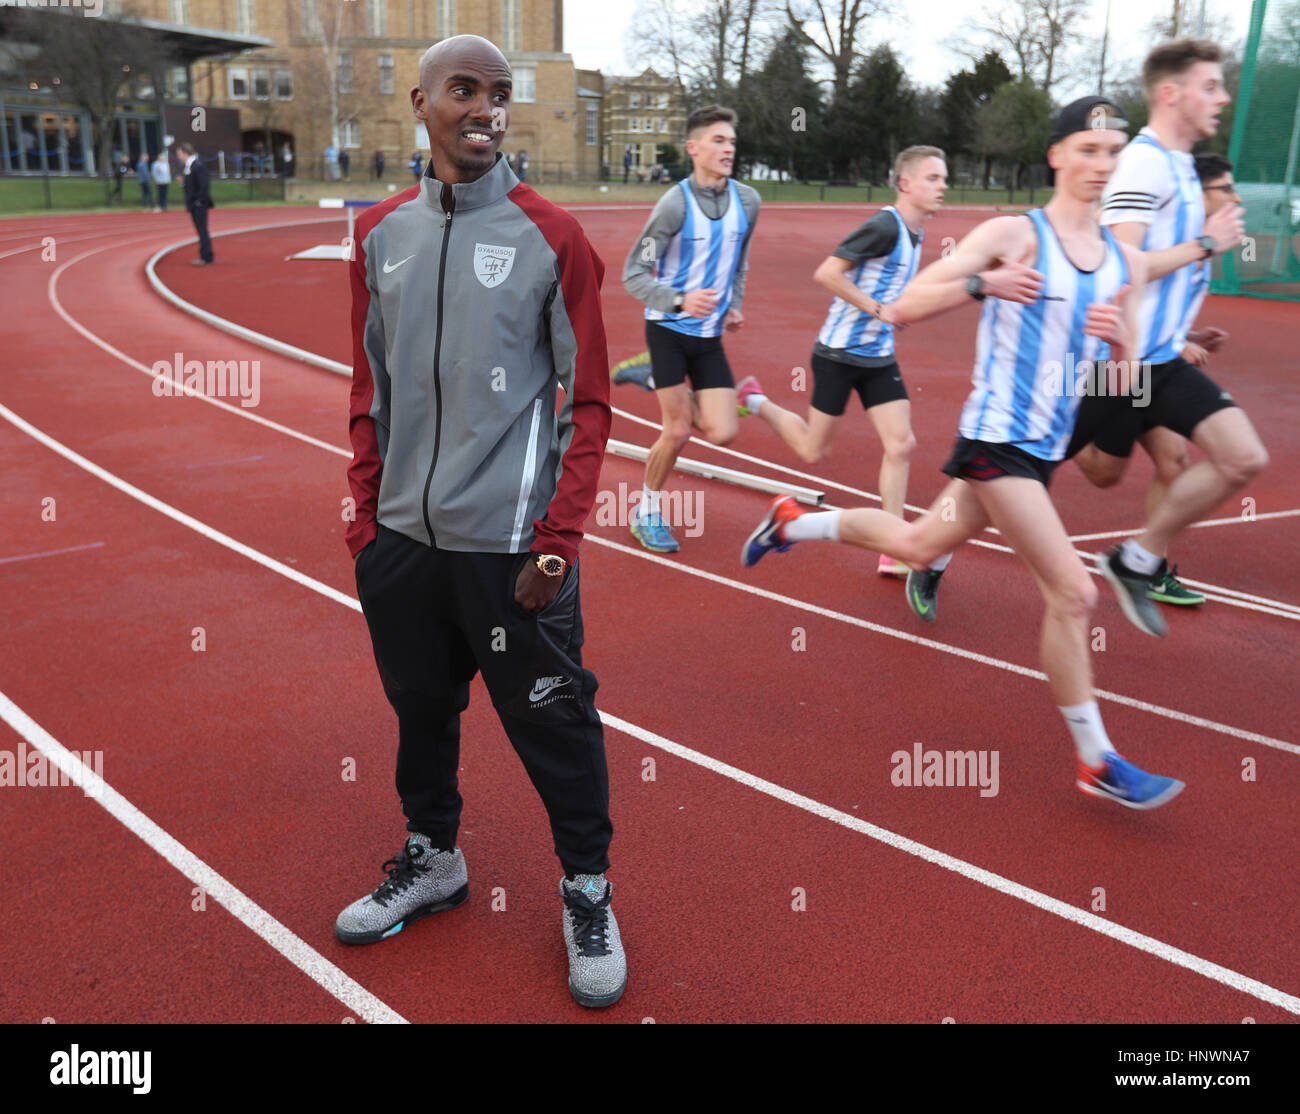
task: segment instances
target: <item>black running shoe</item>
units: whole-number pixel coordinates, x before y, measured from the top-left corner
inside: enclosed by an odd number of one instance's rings
[[[1167,633],[1167,627],[1158,609],[1148,595],[1152,582],[1162,576],[1166,567],[1163,561],[1154,577],[1137,572],[1124,565],[1120,557],[1121,549],[1117,547],[1109,552],[1096,555],[1097,568],[1105,580],[1113,587],[1125,616],[1140,630],[1150,635],[1162,637]]]
[[[923,620],[930,623],[935,622],[937,617],[937,591],[943,571],[929,569],[920,571],[910,570],[906,582],[906,594],[908,603],[915,614]]]

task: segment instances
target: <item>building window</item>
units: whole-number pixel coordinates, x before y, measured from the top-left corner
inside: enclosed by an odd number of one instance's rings
[[[513,70],[513,86],[512,101],[529,103],[536,100],[536,86],[535,81],[536,71],[534,66],[515,66]]]
[[[438,0],[437,9],[437,35],[439,39],[451,37],[456,34],[455,0]]]
[[[251,35],[256,33],[255,20],[255,0],[235,0],[235,28],[238,33]]]
[[[252,69],[251,73],[252,95],[255,100],[269,100],[271,95],[270,71],[266,69]]]
[[[229,68],[228,72],[229,95],[230,99],[248,99],[248,74],[246,68]]]
[[[367,26],[368,34],[372,37],[385,37],[387,33],[386,28],[386,0],[369,0],[367,11]]]
[[[630,121],[630,131],[635,132],[639,131],[639,118],[632,118]]]
[[[667,93],[660,93],[658,100],[658,107],[661,109],[667,109],[669,106],[669,98]]]
[[[640,94],[636,93],[632,93],[630,96],[630,107],[635,108],[640,108]]]
[[[274,74],[275,96],[277,100],[291,100],[293,96],[293,89],[292,72],[288,70],[276,70]]]
[[[378,58],[379,72],[379,94],[394,94],[394,63],[392,54],[380,54]]]
[[[342,94],[351,93],[353,80],[352,61],[352,53],[347,51],[340,51],[337,75],[337,82],[338,92]]]
[[[188,69],[184,66],[176,66],[171,68],[171,99],[176,100],[189,100],[189,94]]]
[[[170,21],[175,24],[181,24],[183,25],[188,23],[188,0],[170,0],[169,8],[170,12]]]
[[[658,132],[663,133],[667,131],[667,120],[664,118],[660,118],[658,121]]]
[[[516,52],[521,50],[521,0],[501,0],[502,26],[502,36],[501,49],[506,52]]]
[[[596,105],[588,102],[586,116],[586,144],[594,146],[598,144],[598,110]]]
[[[355,120],[340,122],[340,140],[341,146],[351,149],[359,149],[361,145],[361,132],[359,122]]]

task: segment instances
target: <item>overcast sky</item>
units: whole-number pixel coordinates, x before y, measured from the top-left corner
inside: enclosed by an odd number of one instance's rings
[[[869,48],[887,39],[909,66],[913,82],[918,85],[942,85],[948,75],[966,64],[962,56],[941,42],[956,33],[967,16],[978,8],[997,10],[997,0],[987,0],[974,6],[967,0],[893,0],[897,13],[891,20],[872,23],[861,41]],[[565,50],[573,56],[576,66],[621,74],[631,73],[636,60],[624,56],[624,37],[638,0],[565,0]],[[1110,43],[1107,68],[1118,80],[1135,69],[1151,43],[1145,30],[1154,17],[1168,15],[1172,0],[1111,0]],[[1249,22],[1251,0],[1206,0],[1208,8],[1230,19],[1237,39],[1244,41]],[[1107,8],[1106,0],[1093,0],[1086,35],[1100,37]],[[1057,89],[1057,96],[1082,95],[1094,90],[1095,82]],[[1198,0],[1190,0],[1189,7],[1198,9]]]

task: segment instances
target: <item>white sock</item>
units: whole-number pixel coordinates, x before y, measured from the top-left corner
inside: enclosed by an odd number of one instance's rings
[[[945,570],[954,555],[950,552],[940,556],[930,563],[928,567],[931,571],[941,572]]]
[[[643,485],[642,499],[638,508],[637,517],[642,518],[660,514],[660,491],[651,489]]]
[[[842,512],[838,510],[805,514],[787,523],[782,530],[786,541],[822,540],[839,541],[839,522]]]
[[[1105,753],[1115,753],[1115,748],[1109,739],[1102,723],[1097,702],[1093,700],[1079,705],[1061,707],[1060,711],[1066,720],[1081,761],[1092,769],[1102,765]]]
[[[1157,571],[1163,559],[1159,556],[1151,553],[1139,545],[1132,539],[1128,539],[1121,545],[1121,562],[1134,571],[1144,575],[1153,576]]]
[[[761,408],[762,403],[769,401],[765,395],[757,392],[752,392],[747,396],[746,405],[751,414],[757,414]]]

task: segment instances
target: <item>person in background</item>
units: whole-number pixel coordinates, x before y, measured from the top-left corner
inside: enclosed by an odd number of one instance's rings
[[[208,210],[214,206],[210,192],[209,171],[198,157],[193,146],[188,143],[182,143],[175,148],[183,166],[185,201],[198,235],[200,258],[191,261],[193,265],[210,265],[215,261],[207,228]]]
[[[385,156],[383,150],[375,150],[373,159],[374,175],[377,180],[382,180],[384,176],[385,164]]]
[[[527,182],[527,171],[529,163],[529,157],[526,151],[521,150],[517,158],[518,172],[517,176],[521,182]]]
[[[338,158],[339,168],[345,181],[350,181],[350,155],[346,149],[340,149],[338,153]]]
[[[423,168],[422,159],[420,153],[415,151],[408,162],[408,166],[411,171],[417,184],[421,181]]]
[[[143,209],[154,209],[152,187],[152,180],[150,168],[150,161],[146,152],[142,150],[136,166],[136,174],[142,195],[141,200]]]
[[[171,181],[171,174],[166,151],[160,151],[151,168],[151,175],[156,188],[156,195],[157,203],[154,211],[166,211],[168,187]]]

